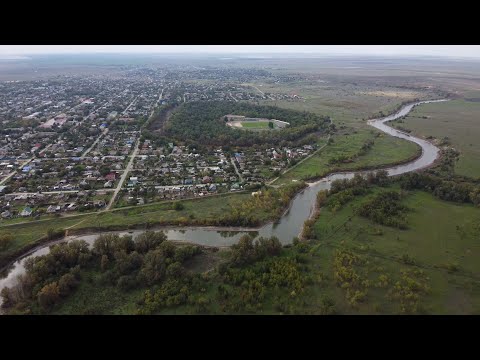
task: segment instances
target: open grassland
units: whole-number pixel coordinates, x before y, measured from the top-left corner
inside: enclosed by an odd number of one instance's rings
[[[397,138],[372,130],[362,130],[355,133],[343,134],[339,134],[332,136],[333,142],[305,161],[279,177],[273,184],[277,185],[289,183],[293,180],[302,180],[310,178],[319,178],[331,172],[367,168],[379,167],[394,163],[405,161],[419,155],[421,150],[419,146],[411,142]],[[355,156],[367,140],[373,140],[374,144],[365,154],[354,158],[352,162],[330,164],[330,159],[342,156],[348,157]],[[375,134],[380,134],[377,138]]]
[[[354,209],[375,194],[357,197],[335,213],[323,207],[314,228],[317,238],[312,252],[319,258],[315,261],[320,271],[328,272],[332,269],[336,251],[347,250],[359,258],[354,268],[359,276],[368,282],[368,290],[365,298],[353,307],[345,298],[345,290],[333,283],[327,282],[323,291],[334,299],[338,309],[343,313],[401,313],[399,304],[389,300],[395,284],[402,281],[402,269],[411,273],[406,277],[417,283],[424,283],[429,290],[419,295],[419,299],[417,313],[451,314],[464,313],[480,313],[480,265],[477,260],[480,255],[480,245],[477,240],[480,233],[480,210],[470,205],[463,205],[439,200],[427,193],[416,191],[411,193],[401,202],[410,209],[407,216],[408,230],[401,230],[376,224],[369,220],[354,214]],[[377,188],[374,192],[385,191]]]
[[[415,108],[399,125],[411,130],[413,134],[425,137],[432,136],[440,140],[445,137],[449,137],[449,143],[460,152],[459,159],[455,166],[455,172],[456,174],[480,179],[480,92],[476,93],[470,93],[467,99],[461,99],[435,104],[423,104]]]
[[[357,129],[368,126],[360,120],[373,116],[380,116],[380,112],[387,114],[402,102],[436,97],[433,93],[426,91],[422,92],[399,88],[360,85],[350,83],[318,82],[304,82],[281,84],[256,84],[263,92],[295,94],[302,97],[305,101],[265,100],[261,104],[275,105],[280,107],[312,112],[330,116],[335,124],[351,126]]]

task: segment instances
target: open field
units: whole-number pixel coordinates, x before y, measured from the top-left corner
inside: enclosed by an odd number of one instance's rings
[[[303,82],[283,84],[263,84],[262,91],[274,93],[276,92],[292,94],[296,94],[306,100],[296,102],[281,100],[275,101],[265,100],[261,103],[280,107],[303,111],[303,110],[330,116],[335,124],[351,126],[357,129],[368,126],[361,120],[370,116],[380,116],[380,112],[387,113],[391,111],[403,101],[412,101],[416,99],[424,99],[436,97],[433,93],[428,91],[414,91],[398,88],[379,87],[372,84],[358,84],[354,85],[355,79],[351,79],[351,83],[345,79],[343,84],[332,80],[325,83],[313,82]]]
[[[401,269],[418,269],[424,271],[428,277],[426,281],[430,289],[420,300],[422,312],[439,314],[480,313],[480,266],[477,260],[480,255],[480,247],[477,240],[479,234],[480,210],[470,205],[462,205],[439,200],[427,193],[415,191],[402,202],[411,209],[408,215],[408,230],[400,230],[376,224],[367,219],[353,215],[353,209],[371,195],[356,198],[335,213],[324,207],[314,228],[318,238],[313,252],[319,257],[316,263],[323,271],[331,271],[333,253],[338,249],[349,249],[367,261],[356,270],[360,273],[364,272],[373,285],[381,274],[388,276],[391,285],[398,280]],[[385,298],[389,286],[369,290],[366,300],[355,309],[345,302],[342,290],[333,284],[329,284],[326,291],[334,298],[338,308],[347,313],[398,313],[398,307]],[[408,257],[410,265],[402,260],[402,256]]]
[[[265,130],[269,129],[269,123],[267,122],[259,122],[247,121],[243,121],[245,122],[240,122],[242,128],[253,129],[260,129]]]
[[[436,104],[423,104],[415,108],[399,125],[411,130],[413,134],[425,137],[432,136],[440,140],[447,136],[451,145],[460,152],[459,159],[455,166],[455,173],[474,178],[480,178],[480,138],[480,103],[474,99],[480,98],[480,92],[472,93],[466,99],[462,99]]]
[[[353,133],[347,135],[343,134],[332,136],[333,142],[314,155],[285,174],[281,175],[274,183],[276,185],[288,183],[293,180],[297,180],[315,177],[320,177],[332,171],[352,170],[376,166],[384,166],[389,164],[407,160],[419,154],[420,147],[414,143],[401,139],[395,138],[385,134],[381,134],[375,138],[376,131],[368,131],[364,130]],[[328,160],[341,156],[352,156],[356,154],[367,140],[374,140],[374,144],[370,150],[364,155],[356,157],[352,163],[344,163],[330,164]]]

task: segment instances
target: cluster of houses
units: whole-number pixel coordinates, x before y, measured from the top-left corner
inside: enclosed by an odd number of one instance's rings
[[[16,217],[28,217],[46,214],[50,214],[89,210],[101,209],[105,207],[109,195],[105,192],[85,191],[81,190],[73,193],[58,193],[54,194],[36,193],[12,194],[14,193],[0,194],[0,217],[3,219],[8,219]]]

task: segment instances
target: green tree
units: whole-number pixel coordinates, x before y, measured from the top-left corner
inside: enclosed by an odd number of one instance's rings
[[[41,307],[45,310],[49,309],[59,301],[60,297],[60,290],[57,282],[52,282],[52,283],[45,285],[39,292],[37,296],[38,302]]]
[[[159,246],[166,240],[167,240],[167,236],[162,231],[158,232],[151,231],[147,231],[137,236],[135,240],[135,250],[141,254],[145,254],[151,250],[155,249]]]
[[[147,253],[145,257],[143,266],[140,271],[140,275],[144,281],[148,285],[152,285],[158,282],[164,278],[166,270],[166,266],[165,257],[162,250],[154,250]]]

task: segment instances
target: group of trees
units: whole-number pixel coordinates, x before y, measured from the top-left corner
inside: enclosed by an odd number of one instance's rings
[[[247,234],[241,237],[238,243],[232,246],[231,263],[234,266],[240,266],[252,263],[262,259],[268,256],[276,256],[280,254],[282,250],[282,246],[277,237],[266,238],[260,237],[258,240],[254,241],[252,237]]]
[[[326,128],[329,123],[329,118],[310,113],[284,109],[272,106],[259,106],[248,103],[236,103],[213,101],[211,102],[192,102],[183,104],[176,109],[165,126],[165,136],[173,139],[190,143],[192,142],[220,146],[227,144],[238,146],[252,146],[256,144],[274,144],[278,145],[282,143],[286,145],[297,141],[309,134]],[[250,117],[258,117],[288,121],[290,125],[280,131],[252,132],[234,129],[225,125],[224,116],[228,114],[235,114]]]
[[[3,300],[2,306],[8,308],[13,308],[24,313],[28,313],[39,307],[44,310],[48,310],[63,298],[69,295],[78,284],[80,277],[80,269],[88,264],[92,257],[88,244],[84,241],[75,240],[70,242],[51,246],[49,254],[41,256],[28,258],[24,264],[26,273],[20,276],[16,285],[11,288],[4,288],[1,293]]]
[[[164,232],[145,231],[134,239],[130,235],[107,234],[99,236],[94,242],[91,250],[85,241],[77,240],[52,246],[48,254],[30,258],[25,261],[25,267],[26,273],[20,277],[16,286],[2,289],[3,307],[15,312],[30,313],[47,312],[71,294],[81,282],[85,280],[85,273],[93,271],[99,273],[97,280],[101,286],[112,286],[117,288],[121,291],[126,291],[143,286],[152,286],[163,282],[169,279],[175,279],[181,277],[185,271],[182,264],[189,259],[199,254],[202,250],[197,246],[176,246],[166,240]]]
[[[426,191],[443,200],[464,203],[471,203],[477,206],[480,206],[480,186],[471,182],[455,180],[445,180],[437,176],[425,173],[410,173],[402,175],[400,182],[402,189],[411,190],[416,189]]]
[[[356,209],[356,213],[361,216],[368,218],[376,223],[402,229],[407,229],[407,223],[405,214],[408,210],[408,208],[400,203],[402,197],[400,193],[396,191],[385,191],[376,195],[371,199],[363,203]]]
[[[383,186],[389,183],[388,173],[384,170],[380,170],[380,171],[368,173],[366,177],[357,174],[351,179],[340,179],[333,181],[330,190],[322,190],[317,193],[316,204],[317,210],[324,206],[328,207],[333,212],[340,210],[343,206],[355,198],[355,196],[366,194],[372,185],[376,185]],[[314,230],[314,226],[320,213],[318,210],[313,216],[305,221],[303,227],[301,237],[304,239],[317,239],[317,235]]]
[[[338,286],[339,286],[346,291],[346,298],[350,305],[355,307],[361,302],[365,300],[367,295],[370,284],[369,280],[364,276],[355,268],[363,264],[363,259],[350,251],[346,250],[339,250],[334,253],[333,260],[333,266],[334,278]]]
[[[425,272],[419,269],[409,269],[401,271],[401,277],[388,292],[387,297],[393,300],[396,300],[400,302],[400,313],[413,314],[421,312],[420,301],[422,297],[430,291],[430,288],[427,283],[428,278]]]

